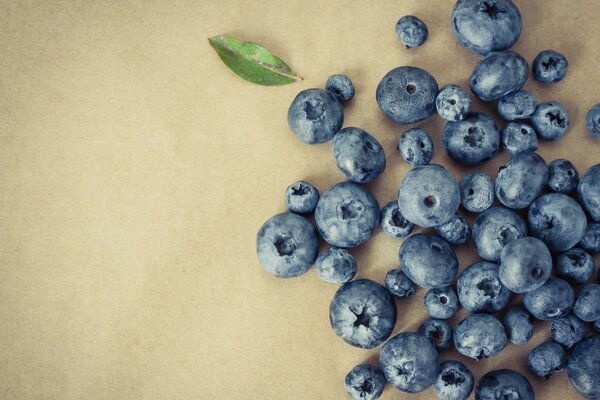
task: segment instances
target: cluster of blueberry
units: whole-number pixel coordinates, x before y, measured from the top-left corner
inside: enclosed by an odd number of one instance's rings
[[[409,129],[400,136],[398,149],[401,156],[412,168],[401,181],[397,199],[380,208],[376,198],[361,185],[374,180],[385,170],[386,158],[380,143],[362,128],[343,127],[343,104],[354,97],[354,86],[346,75],[330,76],[324,89],[303,90],[291,103],[287,119],[292,132],[304,142],[313,144],[331,141],[335,163],[349,180],[335,185],[322,195],[312,184],[302,181],[289,186],[284,196],[289,212],[275,215],[262,226],[257,236],[257,255],[264,268],[276,277],[289,278],[305,274],[314,263],[321,279],[342,285],[330,303],[330,321],[335,334],[352,346],[371,349],[385,342],[380,351],[380,369],[366,364],[358,365],[347,374],[344,386],[353,399],[379,399],[386,382],[407,393],[421,392],[431,386],[440,400],[465,400],[475,388],[473,374],[461,361],[440,362],[438,353],[453,345],[460,354],[476,359],[491,357],[503,350],[509,341],[523,345],[533,336],[533,319],[552,320],[550,341],[530,351],[527,368],[535,375],[547,378],[566,368],[573,387],[588,399],[600,399],[600,335],[587,338],[587,322],[593,322],[596,332],[600,332],[600,284],[589,283],[596,267],[591,253],[600,253],[600,164],[593,166],[581,178],[569,160],[556,160],[548,165],[535,151],[539,140],[557,140],[566,133],[570,121],[564,107],[556,102],[538,104],[533,94],[521,89],[529,74],[529,63],[518,54],[507,50],[518,40],[522,25],[520,12],[512,0],[459,0],[454,7],[451,26],[456,39],[466,48],[485,57],[477,64],[469,80],[471,91],[482,101],[498,100],[498,114],[509,123],[500,131],[491,116],[471,111],[471,98],[460,86],[448,85],[440,89],[431,74],[417,67],[399,67],[386,74],[377,87],[376,98],[381,111],[398,124],[412,124],[429,118],[435,111],[448,122],[443,131],[443,146],[452,159],[466,166],[475,166],[493,157],[502,147],[513,157],[494,179],[479,171],[465,176],[459,183],[443,166],[431,164],[433,145],[429,134],[420,128]],[[399,251],[400,268],[387,272],[385,287],[369,279],[353,280],[358,265],[347,249],[368,241],[379,224],[386,236],[404,240]],[[475,389],[475,399],[535,399],[532,387],[523,375],[513,370],[496,370],[483,375]],[[403,332],[388,340],[396,324],[397,306],[394,297],[401,299],[415,295],[415,285],[429,290],[423,301],[430,318],[415,332]],[[567,58],[554,51],[543,51],[532,62],[535,79],[549,84],[563,79],[567,71]],[[406,48],[418,47],[428,39],[427,26],[414,16],[400,18],[395,30]],[[451,245],[465,243],[470,237],[481,260],[459,272],[459,263]],[[588,112],[587,123],[590,133],[600,139],[600,104]],[[501,321],[492,314],[505,308],[514,293],[522,295],[523,307],[510,308]],[[461,306],[471,313],[453,329],[447,321]],[[467,211],[478,214],[472,228],[458,210],[460,206]],[[419,233],[409,236],[415,226],[435,229],[437,235]],[[319,236],[333,247],[318,256]],[[299,214],[313,213],[315,225]],[[516,213],[526,209],[526,218]]]

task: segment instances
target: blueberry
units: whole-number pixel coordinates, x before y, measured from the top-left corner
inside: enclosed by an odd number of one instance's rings
[[[436,108],[439,115],[444,119],[450,121],[459,121],[465,118],[470,113],[472,104],[470,97],[465,90],[458,86],[453,84],[448,84],[440,89],[436,99]]]
[[[450,325],[447,321],[440,319],[428,319],[420,325],[419,332],[428,338],[432,343],[438,352],[441,352],[450,348],[452,341],[453,331]]]
[[[514,344],[519,345],[527,343],[532,337],[534,333],[534,328],[533,319],[527,311],[521,308],[511,308],[504,317],[502,321],[509,340]]]
[[[600,253],[600,223],[589,223],[585,234],[583,238],[579,244],[580,247],[587,251],[591,253]]]
[[[582,284],[587,282],[591,278],[595,268],[595,263],[593,257],[583,249],[576,247],[558,255],[556,259],[556,270],[561,277],[573,284]]]
[[[512,93],[501,98],[498,103],[497,108],[498,112],[503,119],[507,121],[515,121],[529,118],[535,111],[537,105],[537,101],[534,95],[530,92],[526,90],[519,90],[519,91]]]
[[[468,50],[481,55],[486,55],[491,52],[506,50],[513,46],[520,36],[522,28],[522,19],[518,7],[510,0],[458,0],[452,11],[451,24],[453,33],[456,40]]]
[[[458,261],[454,252],[448,243],[438,237],[432,235],[419,233],[411,236],[404,240],[399,251],[399,258],[404,272],[409,279],[417,285],[426,288],[439,288],[448,286],[454,279],[458,271]]]
[[[321,279],[327,282],[342,284],[351,281],[354,277],[357,271],[357,265],[355,259],[347,250],[334,247],[331,248],[319,256],[316,261],[316,270]]]
[[[388,271],[385,278],[385,284],[390,293],[395,296],[402,299],[410,297],[414,295],[416,291],[414,284],[406,275],[400,268]]]
[[[526,309],[536,318],[540,320],[548,320],[565,316],[571,311],[574,301],[574,292],[570,285],[564,280],[557,278],[549,278],[542,286],[537,289],[525,293],[523,297],[523,302]]]
[[[368,364],[360,364],[355,367],[346,375],[344,383],[345,390],[353,400],[375,400],[379,398],[383,392],[385,385],[385,377],[380,369]]]
[[[495,318],[488,314],[472,314],[460,322],[456,327],[454,334],[454,344],[458,352],[465,356],[474,358],[478,360],[491,357],[503,350],[507,343],[507,337],[502,324]]]
[[[302,275],[307,272],[316,260],[318,252],[318,239],[314,226],[304,217],[291,213],[286,212],[274,216],[265,222],[257,233],[256,241],[257,255],[261,264],[268,273],[281,278],[292,278]]]
[[[365,183],[373,181],[382,173],[385,168],[386,162],[384,150],[376,139],[364,130],[354,127],[348,127],[340,130],[334,137],[332,143],[333,154],[338,168],[344,173],[349,180],[358,183]]]
[[[567,113],[564,107],[559,102],[546,102],[538,105],[535,112],[531,117],[531,123],[539,138],[542,140],[552,141],[560,139],[566,132],[569,126],[570,121]]]
[[[517,400],[535,400],[535,395],[532,386],[524,375],[516,371],[508,369],[501,369],[492,371],[485,374],[479,381],[475,390],[475,400],[502,400],[506,399]]]
[[[588,169],[580,181],[577,188],[578,193],[581,204],[585,211],[587,211],[594,222],[600,222],[600,164],[596,164]]]
[[[458,298],[456,292],[450,287],[445,287],[443,288],[430,289],[426,294],[424,298],[424,304],[427,311],[431,318],[440,319],[450,319],[458,309]]]
[[[588,399],[600,399],[600,335],[596,335],[580,342],[576,345],[570,355],[567,365],[567,371],[570,383],[582,396]]]
[[[400,41],[407,49],[419,47],[425,43],[428,37],[428,29],[426,24],[422,20],[415,16],[407,15],[400,18],[397,22],[395,28],[396,33]]]
[[[355,93],[355,89],[353,84],[350,78],[345,75],[337,74],[329,77],[326,82],[325,89],[333,93],[340,102],[343,103],[349,102],[354,97]]]
[[[551,336],[554,341],[562,345],[566,348],[569,349],[582,340],[587,336],[587,328],[584,322],[571,313],[567,315],[553,320],[551,326]]]
[[[498,265],[490,262],[482,261],[469,266],[461,273],[457,282],[457,290],[460,303],[463,307],[473,313],[485,312],[486,313],[493,313],[500,310],[506,306],[510,298],[511,292],[500,282],[498,274]]]
[[[366,279],[361,279],[346,283],[339,288],[332,299],[329,312],[331,325],[336,335],[352,346],[370,349],[376,347],[388,338],[391,334],[396,321],[397,311],[393,298],[385,288],[376,282]]]
[[[314,186],[307,182],[303,181],[299,181],[291,185],[286,189],[285,196],[285,202],[289,211],[296,213],[311,213],[315,209],[320,196],[319,191]]]
[[[531,126],[523,122],[509,122],[503,129],[501,133],[502,142],[507,152],[512,156],[514,156],[525,151],[536,151],[538,147],[538,141],[536,133]]]
[[[429,164],[433,156],[434,147],[431,138],[427,132],[420,128],[413,128],[404,132],[400,137],[398,148],[400,155],[405,162],[412,166],[420,166]]]
[[[533,201],[541,193],[545,186],[548,178],[548,168],[543,158],[533,152],[526,151],[518,154],[511,159],[506,166],[499,171],[495,184],[496,195],[499,201],[508,208],[517,209],[527,208]]]
[[[442,166],[434,164],[417,167],[410,170],[404,177],[399,188],[398,206],[404,217],[415,224],[424,228],[438,226],[450,220],[456,212],[460,203],[460,193],[458,185],[453,175]]]
[[[343,110],[341,104],[331,92],[320,89],[308,89],[301,92],[295,97],[290,106],[288,112],[288,124],[293,133],[302,141],[309,144],[316,144],[323,143],[332,139],[342,126],[344,118]]]
[[[576,168],[569,160],[561,159],[553,160],[549,165],[549,175],[547,185],[551,191],[568,194],[575,190],[579,181],[579,175]]]
[[[595,321],[593,325],[594,329],[597,333],[600,333],[600,320],[596,320],[598,321]]]
[[[450,360],[442,363],[440,367],[440,371],[433,387],[435,393],[440,400],[467,400],[472,391],[474,384],[474,378],[472,373],[469,368],[459,361]]]
[[[568,68],[568,59],[562,54],[553,50],[544,50],[537,55],[533,62],[532,68],[535,79],[544,83],[553,83],[561,81],[566,75]]]
[[[494,182],[489,176],[481,172],[475,172],[467,175],[463,177],[459,184],[461,196],[461,204],[464,209],[471,212],[482,212],[488,209],[493,204],[495,195],[494,190]]]
[[[364,242],[372,235],[379,222],[379,206],[375,197],[360,185],[349,182],[344,182],[335,185],[331,188],[320,198],[315,211],[315,220],[317,228],[322,238],[333,246],[345,248],[355,247]]]
[[[438,235],[451,244],[460,245],[458,244],[463,244],[468,240],[471,235],[471,230],[466,219],[462,216],[457,214],[451,219],[445,223],[436,227],[435,229]]]
[[[600,103],[597,103],[589,110],[586,116],[586,125],[589,133],[596,139],[600,139]]]
[[[592,322],[600,320],[600,284],[588,284],[581,290],[573,307],[574,314],[583,321],[588,322]]]
[[[439,358],[438,353],[431,342],[422,334],[410,332],[404,332],[395,336],[385,343],[380,352],[380,363],[387,381],[401,391],[412,393],[420,392],[431,386],[436,380],[439,370]]]
[[[471,166],[477,165],[492,158],[498,152],[500,145],[500,133],[498,128],[492,118],[483,113],[476,112],[470,114],[464,119],[460,121],[451,121],[447,122],[443,130],[443,144],[449,156],[454,160],[464,165]]]
[[[426,71],[417,67],[403,66],[394,69],[388,72],[382,79],[377,87],[376,98],[378,104],[382,112],[395,122],[399,124],[412,124],[429,118],[435,110],[435,102],[438,92],[438,85],[435,79]]]
[[[552,269],[552,257],[546,245],[538,239],[533,237],[524,237],[512,241],[505,246],[502,250],[500,258],[499,278],[503,285],[513,292],[520,293],[530,292],[539,288],[548,280]]]
[[[566,353],[562,346],[554,342],[548,342],[535,347],[528,355],[527,365],[530,372],[539,377],[548,379],[556,373],[565,369],[567,358]]]
[[[479,256],[486,260],[495,262],[499,261],[502,250],[506,245],[514,240],[527,236],[527,226],[524,220],[516,213],[508,209],[501,207],[494,207],[485,211],[478,216],[473,225],[472,236],[475,247]]]
[[[485,58],[478,62],[469,79],[469,85],[472,92],[480,99],[484,101],[498,100],[505,96],[520,90],[527,79],[529,74],[529,66],[526,60],[520,55],[511,51],[505,51],[488,54]]]
[[[393,200],[386,204],[381,211],[380,215],[381,215],[380,221],[384,234],[389,237],[396,239],[400,239],[409,235],[415,225],[405,218],[404,218],[400,212],[397,201]]]

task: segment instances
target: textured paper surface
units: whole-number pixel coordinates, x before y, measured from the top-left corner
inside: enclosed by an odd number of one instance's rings
[[[389,160],[385,173],[369,187],[383,205],[395,197],[400,179],[408,169],[394,149],[403,127],[390,123],[377,108],[374,97],[377,82],[390,69],[403,64],[427,68],[441,85],[452,82],[464,86],[477,59],[455,43],[448,25],[453,1],[425,0],[381,1],[331,1],[310,5],[305,1],[3,1],[0,14],[0,116],[2,123],[0,153],[0,252],[2,263],[0,286],[0,398],[11,399],[345,399],[341,381],[356,363],[377,361],[377,352],[351,348],[334,335],[328,324],[328,305],[337,286],[321,282],[313,270],[298,279],[283,281],[267,275],[257,262],[254,245],[256,231],[267,218],[284,210],[283,193],[288,184],[305,178],[323,191],[344,177],[335,167],[329,144],[310,146],[302,144],[287,129],[286,114],[290,101],[303,88],[322,87],[329,73],[346,73],[355,81],[357,96],[345,109],[345,126],[362,126],[383,144]],[[542,101],[557,100],[564,103],[573,122],[567,136],[557,143],[542,143],[539,151],[547,161],[560,157],[572,159],[581,173],[600,160],[600,144],[585,133],[584,118],[587,109],[599,100],[598,50],[600,2],[578,1],[518,1],[524,20],[523,34],[514,49],[531,61],[540,50],[551,48],[564,52],[571,63],[565,81],[549,87],[530,81],[525,85]],[[302,82],[279,88],[255,86],[240,79],[223,66],[206,39],[221,33],[262,43],[305,78]],[[397,266],[398,244],[378,231],[370,242],[353,251],[360,268],[358,275],[382,282],[386,271]],[[524,347],[511,345],[497,357],[477,363],[466,361],[477,377],[490,370],[507,366],[524,372],[528,350],[549,338],[549,323],[538,323],[534,339]],[[417,14],[429,25],[430,39],[423,48],[408,51],[400,46],[394,32],[395,21],[404,14]],[[546,382],[528,375],[540,400],[577,398],[564,373]],[[413,300],[400,302],[396,332],[416,329],[425,318],[421,289]],[[443,122],[436,116],[422,125],[432,134],[436,148],[434,162],[448,166],[459,178],[467,171],[449,160],[439,144]],[[432,390],[410,396],[387,387],[382,399],[432,399]],[[462,268],[477,259],[470,247],[457,248]],[[507,158],[504,153],[479,168],[493,175]],[[491,110],[491,106],[475,103],[475,110]],[[450,351],[441,357],[465,359]]]

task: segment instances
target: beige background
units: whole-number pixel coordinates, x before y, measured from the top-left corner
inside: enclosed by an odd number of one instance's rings
[[[0,399],[345,399],[342,383],[345,373],[357,363],[377,360],[377,351],[360,350],[344,344],[329,328],[328,304],[337,286],[321,282],[313,270],[297,280],[281,281],[266,274],[255,259],[255,232],[268,217],[284,210],[283,193],[287,185],[299,179],[309,180],[322,191],[344,178],[334,165],[329,144],[308,147],[295,138],[287,129],[286,112],[291,99],[303,88],[322,87],[329,73],[349,73],[358,93],[346,110],[345,126],[360,126],[380,139],[388,156],[388,169],[375,183],[368,185],[382,204],[392,199],[406,168],[393,148],[403,128],[386,120],[373,101],[377,82],[390,68],[405,64],[426,67],[442,85],[452,81],[464,86],[476,59],[453,41],[448,23],[453,0],[331,1],[309,6],[306,1],[2,1],[0,4],[0,83],[0,255],[2,262],[0,290]],[[566,105],[573,125],[562,142],[541,144],[540,153],[549,161],[560,156],[572,159],[581,172],[600,160],[600,145],[584,132],[584,112],[600,98],[598,1],[523,1],[524,32],[515,48],[531,61],[538,51],[551,47],[565,53],[571,62],[567,79],[556,85],[525,84],[542,100],[557,99]],[[276,88],[255,86],[239,79],[223,66],[205,39],[220,32],[263,43],[305,78],[302,83]],[[351,252],[358,258],[360,276],[382,281],[386,271],[397,266],[398,243],[377,232],[372,240]],[[480,363],[467,362],[477,375],[504,366],[524,370],[527,351],[548,338],[548,323],[542,323],[528,346],[509,346],[500,356]],[[430,27],[430,39],[423,48],[410,51],[401,48],[393,30],[397,18],[408,13],[421,16]],[[413,300],[400,302],[396,331],[415,330],[425,317],[421,289]],[[576,396],[564,373],[547,382],[530,377],[539,399],[564,399]],[[422,125],[433,134],[436,147],[435,162],[448,165],[460,177],[465,171],[449,160],[440,145],[441,120],[437,116]],[[431,399],[432,390],[411,397],[387,387],[383,399]],[[503,154],[480,168],[492,175],[507,158]],[[457,249],[463,267],[477,259],[470,248]],[[489,109],[478,102],[475,109]],[[448,352],[443,358],[460,357]]]

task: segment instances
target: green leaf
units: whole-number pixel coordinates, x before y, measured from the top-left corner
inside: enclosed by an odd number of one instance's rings
[[[257,84],[268,86],[285,85],[301,79],[291,69],[284,61],[269,52],[268,50],[258,43],[239,41],[231,37],[220,35],[208,39],[210,44],[215,50],[223,62],[236,74],[244,79]]]

